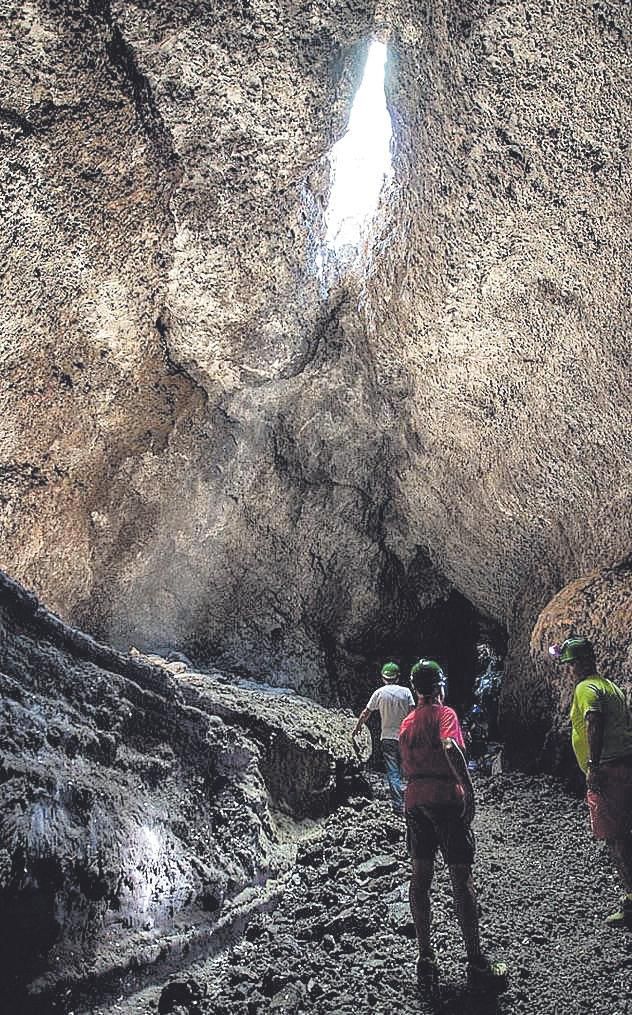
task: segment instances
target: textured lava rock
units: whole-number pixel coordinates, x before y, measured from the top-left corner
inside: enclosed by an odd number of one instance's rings
[[[587,636],[594,644],[599,672],[622,686],[632,703],[632,647],[629,640],[632,627],[632,561],[628,558],[613,567],[598,571],[570,583],[550,601],[542,612],[533,630],[531,645],[533,663],[538,677],[538,684],[530,683],[532,710],[548,733],[545,750],[541,760],[553,769],[560,769],[571,775],[578,771],[571,751],[568,718],[574,686],[567,667],[555,665],[549,658],[548,647],[574,635]],[[526,711],[520,718],[525,729],[534,717]],[[523,700],[527,701],[527,688],[523,688]]]
[[[187,703],[243,731],[258,744],[260,767],[267,787],[276,805],[296,817],[316,817],[330,812],[335,806],[355,793],[366,793],[368,786],[357,764],[350,764],[351,750],[350,732],[356,724],[352,714],[320,708],[311,701],[295,694],[291,689],[280,689],[246,680],[231,683],[225,675],[216,671],[201,673],[180,670],[181,663],[164,661],[159,664],[172,671],[176,668],[179,693]]]
[[[252,910],[267,906],[272,896],[265,883],[291,862],[295,851],[284,827],[311,810],[321,815],[363,785],[350,743],[351,719],[291,695],[291,708],[280,706],[275,724],[264,691],[259,715],[255,690],[235,689],[230,710],[226,685],[214,696],[217,679],[192,674],[186,686],[168,670],[121,654],[66,626],[17,585],[0,573],[0,937],[0,970],[4,995],[21,1011],[27,996],[46,1013],[64,986],[67,1008],[78,986],[115,984],[117,977],[138,975],[159,963],[166,967],[222,943]],[[288,760],[295,766],[296,785],[289,787]],[[240,714],[234,706],[240,694],[249,707]],[[283,727],[283,752],[273,746]]]
[[[629,4],[624,0],[584,5],[562,0],[535,2],[349,2],[88,0],[76,3],[9,4],[2,46],[6,76],[0,113],[3,166],[3,434],[0,562],[72,621],[122,647],[173,649],[332,701],[359,696],[367,665],[388,654],[444,653],[461,681],[471,676],[474,606],[510,630],[510,656],[502,709],[507,728],[525,711],[529,633],[544,603],[567,581],[622,558],[630,550],[629,219]],[[343,128],[370,33],[377,27],[389,37],[388,97],[394,121],[394,173],[367,273],[320,280],[316,269],[328,183],[325,155]]]
[[[511,1015],[568,1011],[604,1015],[629,1009],[629,978],[632,938],[628,932],[612,933],[602,918],[616,905],[618,885],[601,846],[590,839],[584,805],[548,776],[532,777],[513,772],[490,780],[475,775],[478,806],[475,824],[478,851],[473,872],[481,909],[482,942],[487,952],[508,962],[509,990],[500,999],[471,996],[465,984],[465,954],[458,930],[446,867],[438,860],[432,892],[432,932],[441,970],[442,1012]],[[359,814],[344,807],[329,818],[319,837],[299,851],[299,858],[311,858],[286,876],[286,887],[275,913],[254,916],[243,939],[221,956],[197,965],[190,974],[206,993],[199,1003],[203,1015],[265,1015],[272,997],[294,985],[295,995],[303,989],[300,1010],[317,1015],[389,1014],[402,1010],[428,1015],[437,1008],[415,990],[416,940],[392,921],[390,897],[398,895],[404,907],[410,871],[401,824],[395,823],[386,800],[373,802]],[[152,987],[110,1005],[93,1003],[90,1015],[150,1015],[161,988]],[[357,869],[377,851],[391,855],[393,867],[383,880],[364,881]],[[332,945],[328,929],[347,910],[355,912],[357,927],[350,925]],[[329,858],[350,847],[354,856],[349,867],[331,876]],[[327,918],[322,924],[304,910],[306,902],[326,908]],[[323,859],[314,860],[319,848]]]
[[[134,3],[107,1],[72,6],[54,4],[12,9],[3,46],[10,67],[1,114],[6,205],[7,329],[2,341],[4,401],[10,423],[2,449],[2,563],[70,620],[121,647],[172,648],[331,700],[352,695],[368,659],[403,650],[413,655],[439,645],[467,671],[468,641],[454,637],[459,626],[472,627],[472,612],[434,568],[421,541],[402,556],[385,544],[386,531],[407,526],[390,493],[406,447],[400,433],[379,423],[382,400],[355,285],[324,296],[314,267],[327,184],[325,153],[344,127],[374,18],[373,2],[332,3]]]
[[[172,1012],[177,1005],[182,1005],[189,1012],[193,1006],[198,1007],[197,1002],[202,998],[202,991],[197,983],[193,980],[183,981],[177,981],[175,980],[168,983],[163,989],[160,996],[158,1004],[158,1009],[159,1015],[167,1015]]]
[[[630,122],[632,80],[625,70],[629,57],[630,9],[624,2],[583,6],[560,0],[531,3],[432,3],[422,6],[405,0],[397,5],[388,85],[394,116],[394,179],[370,282],[371,339],[378,381],[388,394],[392,418],[406,438],[409,461],[399,473],[394,500],[408,521],[404,539],[428,545],[433,564],[478,607],[504,623],[511,634],[501,712],[507,730],[516,733],[513,718],[528,715],[532,672],[529,651],[530,631],[547,599],[569,581],[628,555],[632,542],[629,472],[632,410],[628,340],[632,320],[625,292],[632,288],[628,204],[630,159],[621,124]],[[389,546],[400,546],[399,531],[388,535]],[[529,738],[542,740],[542,731],[534,725]]]

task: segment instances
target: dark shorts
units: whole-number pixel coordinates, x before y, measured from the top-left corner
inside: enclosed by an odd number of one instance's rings
[[[461,805],[416,806],[406,812],[408,854],[414,859],[433,861],[439,848],[447,865],[472,865],[475,852],[475,840],[472,828],[466,823],[461,815]]]

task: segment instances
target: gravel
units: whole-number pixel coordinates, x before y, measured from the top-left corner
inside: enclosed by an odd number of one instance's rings
[[[279,907],[273,913],[254,917],[241,940],[216,958],[190,965],[182,974],[108,1007],[90,1008],[97,1015],[153,1015],[157,1010],[182,1015],[262,1015],[266,1012],[350,1015],[372,1012],[382,1015],[400,1010],[421,1013],[437,1010],[415,990],[414,971],[416,944],[407,903],[409,868],[402,822],[391,814],[379,783],[375,783],[381,798],[341,808],[323,824],[320,833],[302,843]],[[433,888],[433,932],[442,972],[442,1000],[438,1010],[447,1013],[492,1012],[531,1015],[632,1014],[630,991],[632,968],[632,933],[607,929],[602,920],[618,901],[620,888],[602,847],[589,839],[584,803],[568,795],[550,777],[510,773],[477,780],[476,852],[475,879],[479,896],[484,949],[509,964],[510,988],[499,1000],[474,998],[466,991],[464,951],[453,910],[448,873],[439,859]]]

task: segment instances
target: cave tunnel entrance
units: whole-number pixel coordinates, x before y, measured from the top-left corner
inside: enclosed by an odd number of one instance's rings
[[[383,663],[390,660],[398,663],[401,670],[401,683],[407,684],[412,665],[421,657],[433,658],[442,666],[447,678],[447,703],[455,709],[462,720],[483,701],[483,707],[492,711],[488,732],[489,741],[501,739],[496,717],[496,708],[507,647],[507,633],[503,625],[480,612],[460,593],[453,591],[447,599],[431,607],[420,610],[417,602],[408,601],[408,610],[401,600],[383,625],[379,624],[365,633],[362,653],[369,663],[366,683],[363,687],[364,699],[358,705],[363,708],[371,691],[381,684],[380,670]]]
[[[364,707],[371,691],[381,685],[380,669],[383,663],[390,660],[398,663],[401,671],[400,683],[407,685],[411,667],[420,657],[432,658],[440,664],[447,678],[446,703],[454,708],[460,719],[466,739],[468,767],[492,772],[502,738],[498,720],[498,704],[507,644],[507,632],[503,626],[477,611],[465,597],[454,590],[446,600],[420,612],[410,612],[399,626],[396,622],[389,630],[375,630],[368,636],[364,651],[369,660],[375,660],[370,666],[372,679],[360,708]],[[373,742],[372,766],[383,769],[382,751],[378,748],[380,736],[379,720],[375,714],[368,722]]]

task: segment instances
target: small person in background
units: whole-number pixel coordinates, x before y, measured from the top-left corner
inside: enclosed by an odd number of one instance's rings
[[[610,680],[598,675],[592,642],[583,637],[570,637],[560,646],[550,646],[549,653],[558,663],[568,665],[576,684],[571,707],[572,745],[579,767],[585,773],[591,828],[594,839],[605,840],[626,893],[621,907],[605,919],[609,926],[632,928],[632,719],[622,690]]]
[[[390,793],[393,812],[399,815],[403,814],[403,788],[399,747],[399,729],[402,721],[414,707],[415,703],[410,689],[397,684],[400,673],[399,666],[393,662],[387,662],[382,666],[381,674],[384,685],[372,694],[365,708],[358,719],[351,737],[355,738],[363,725],[367,723],[372,712],[379,711],[381,722],[381,746],[386,768],[386,775]]]

